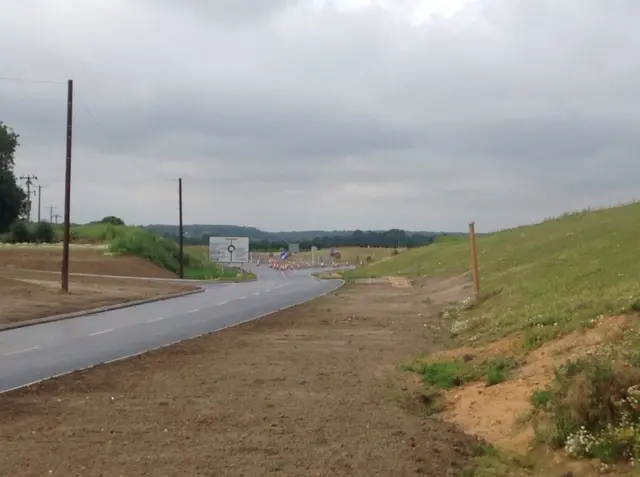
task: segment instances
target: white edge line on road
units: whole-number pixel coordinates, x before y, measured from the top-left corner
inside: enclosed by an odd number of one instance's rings
[[[27,352],[37,350],[41,348],[37,346],[36,347],[32,347],[19,350],[7,353],[5,353],[1,356],[9,356]]]
[[[339,289],[345,284],[344,280],[340,279],[340,285],[316,296],[288,306],[234,324],[213,331],[200,334],[187,339],[179,340],[154,348],[140,352],[117,358],[111,360],[70,371],[68,371],[51,376],[5,390],[0,390],[0,395],[14,390],[28,387],[39,383],[77,372],[89,369],[102,365],[124,360],[145,354],[154,351],[199,338],[203,336],[215,333],[247,323],[252,321],[266,317],[284,310],[298,306],[322,297]]]
[[[217,303],[216,306],[219,306],[224,305],[228,303],[227,301],[222,301],[224,302]]]
[[[164,319],[164,317],[158,317],[146,321],[143,323],[152,323],[160,321]]]
[[[196,313],[200,311],[199,307],[198,309],[193,309],[187,312],[187,314],[189,314]]]
[[[105,329],[107,330],[103,330],[88,334],[90,335],[88,336],[95,336],[108,333],[114,331],[114,329]]]
[[[242,300],[246,299],[246,296],[245,296],[238,298],[238,300]]]

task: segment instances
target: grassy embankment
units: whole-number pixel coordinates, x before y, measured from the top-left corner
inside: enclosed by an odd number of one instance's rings
[[[480,237],[477,242],[482,294],[477,301],[471,298],[445,306],[444,316],[448,318],[451,333],[460,345],[477,349],[502,338],[512,337],[516,345],[510,356],[492,356],[479,363],[462,359],[445,360],[422,356],[402,367],[421,374],[426,387],[446,389],[481,380],[491,386],[510,379],[524,358],[540,347],[570,333],[577,336],[602,323],[610,316],[628,314],[632,318],[640,308],[640,228],[637,218],[640,213],[640,203],[615,208],[567,214],[537,225],[515,228]],[[585,356],[572,356],[569,361],[557,367],[549,385],[532,393],[529,419],[536,424],[536,445],[546,444],[577,457],[595,457],[604,462],[629,462],[633,465],[640,456],[640,335],[634,319],[628,319],[619,332]],[[364,268],[344,273],[346,279],[397,275],[413,277],[435,274],[460,275],[469,271],[469,243],[465,239],[444,242],[407,252]]]
[[[107,244],[109,253],[116,254],[130,254],[150,261],[163,268],[175,273],[179,273],[179,247],[175,242],[145,230],[134,227],[122,226],[116,226],[108,224],[75,225],[71,229],[73,243],[96,244]],[[210,262],[207,257],[201,254],[192,252],[185,248],[184,255],[184,276],[188,279],[222,280],[239,279],[249,279],[255,277],[249,273],[245,273],[242,277],[238,277],[236,272]]]

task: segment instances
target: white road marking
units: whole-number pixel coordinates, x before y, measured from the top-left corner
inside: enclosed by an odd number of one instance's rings
[[[255,296],[257,296],[261,294],[261,292],[258,292],[254,293]]]
[[[265,292],[269,292],[272,290],[270,289],[266,289]]]
[[[340,285],[312,298],[307,299],[280,309],[269,312],[259,316],[253,317],[243,321],[217,329],[216,332],[231,328],[236,327],[244,323],[250,322],[276,313],[276,312],[295,307],[326,295],[336,290],[345,284],[345,280],[340,280]],[[70,374],[75,371],[93,368],[99,365],[91,365],[69,371],[62,372],[48,377],[39,379],[10,388],[4,389],[0,389],[0,394],[6,393],[18,389],[26,388],[38,383],[52,380],[56,378]],[[107,361],[100,364],[106,364],[123,360],[148,353],[148,352],[172,346],[184,340],[180,339],[163,345],[148,349],[144,351],[123,356]],[[203,336],[210,333],[204,333],[193,337]]]
[[[146,323],[152,323],[160,321],[164,319],[164,317],[158,317],[146,321]]]
[[[107,330],[102,330],[97,332],[91,333],[90,332],[89,336],[94,336],[108,333],[113,331],[113,329],[105,329]]]
[[[222,301],[224,302],[217,303],[216,306],[220,306],[225,304],[229,302],[225,301]]]
[[[238,298],[238,300],[242,300],[246,299],[246,296],[245,296]]]
[[[30,351],[36,350],[41,348],[37,347],[33,347],[19,350],[7,353],[4,353],[3,356],[8,356],[23,353]]]
[[[188,313],[190,314],[199,312],[200,311],[199,307],[198,309],[194,309],[187,312]]]

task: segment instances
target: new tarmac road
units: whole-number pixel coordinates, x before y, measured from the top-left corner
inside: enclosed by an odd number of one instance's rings
[[[0,332],[0,393],[44,379],[90,366],[123,358],[241,323],[314,298],[339,287],[340,280],[315,280],[309,270],[282,272],[264,266],[258,268],[258,281],[246,283],[206,284],[204,292],[183,297],[85,316]]]

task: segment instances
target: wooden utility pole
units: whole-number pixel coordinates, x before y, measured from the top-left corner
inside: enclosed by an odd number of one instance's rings
[[[48,207],[49,211],[49,222],[52,223],[53,223],[54,216],[54,212],[55,208],[54,206],[50,206]]]
[[[41,221],[41,194],[42,186],[38,184],[38,220],[37,220],[39,224]]]
[[[182,180],[180,177],[178,180],[179,212],[179,250],[180,248],[179,257],[179,273],[180,279],[184,279],[184,242],[183,219],[183,211],[182,188]]]
[[[20,179],[26,181],[27,193],[27,220],[31,220],[32,199],[31,201],[32,192],[35,196],[35,191],[32,191],[31,188],[34,185],[33,180],[38,180],[38,177],[34,175],[29,175],[25,176],[21,176]]]
[[[69,288],[69,262],[70,228],[70,211],[71,189],[71,169],[72,147],[73,103],[73,80],[68,80],[67,99],[66,157],[65,172],[65,192],[64,215],[63,240],[63,251],[61,271],[61,288],[63,292],[68,292]]]
[[[475,226],[474,222],[469,222],[469,235],[471,254],[471,266],[474,285],[474,291],[476,299],[478,298],[480,291],[479,275],[478,271],[477,254],[476,241],[475,230]]]

